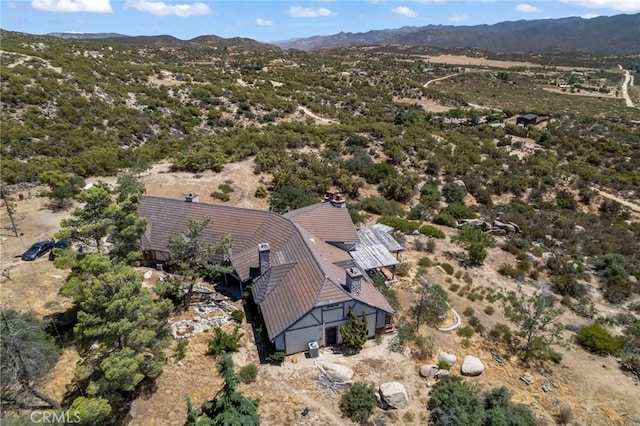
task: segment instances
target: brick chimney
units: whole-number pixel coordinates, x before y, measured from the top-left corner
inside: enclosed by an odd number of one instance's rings
[[[352,295],[357,296],[361,296],[361,284],[363,276],[359,269],[355,267],[350,268],[346,269],[346,288]]]
[[[199,198],[198,194],[192,193],[191,192],[186,194],[185,195],[185,201],[188,202],[199,202]]]
[[[259,273],[262,274],[266,272],[270,267],[270,247],[268,243],[260,243],[258,249],[259,247]]]

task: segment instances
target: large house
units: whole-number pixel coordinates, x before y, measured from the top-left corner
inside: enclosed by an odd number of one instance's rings
[[[185,231],[189,220],[199,221],[206,217],[212,218],[202,238],[214,242],[230,235],[232,243],[228,259],[218,259],[230,262],[233,268],[232,276],[243,286],[250,285],[256,303],[263,317],[268,335],[277,350],[291,354],[307,350],[311,341],[323,346],[341,343],[340,326],[345,324],[349,308],[359,316],[364,312],[367,318],[369,337],[390,330],[394,311],[351,255],[358,248],[359,238],[342,199],[332,199],[280,215],[273,212],[201,203],[190,193],[186,201],[154,197],[143,197],[139,207],[139,214],[147,219],[147,226],[143,238],[144,261],[148,264],[160,263],[168,259],[167,243],[170,237]]]

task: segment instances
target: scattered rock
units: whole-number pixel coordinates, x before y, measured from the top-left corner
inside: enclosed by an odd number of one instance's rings
[[[445,352],[440,352],[438,356],[438,361],[442,361],[447,362],[450,366],[454,365],[457,361],[457,357],[453,354],[452,354]]]
[[[382,409],[384,410],[388,410],[389,409],[389,405],[383,400],[381,395],[379,391],[375,393],[376,401],[377,406]]]
[[[420,376],[425,378],[434,377],[439,370],[438,366],[436,365],[424,365],[420,367]]]
[[[346,383],[350,382],[353,377],[354,373],[352,369],[347,366],[340,364],[319,360],[317,363],[318,368],[329,378],[333,381],[337,383]]]
[[[147,280],[151,278],[153,274],[154,273],[150,270],[148,271],[146,271],[143,275],[144,279]]]
[[[461,374],[467,376],[477,376],[483,373],[485,368],[481,360],[471,355],[468,355],[464,358],[461,369]]]
[[[408,404],[409,399],[405,388],[403,384],[399,382],[394,381],[390,382],[384,383],[379,386],[379,393],[382,400],[384,402],[391,408],[400,409],[405,408]]]
[[[628,277],[628,281],[633,284],[636,284],[638,281],[637,277],[633,276],[634,275],[629,275]]]
[[[445,369],[441,369],[437,371],[435,375],[436,378],[440,378],[443,377],[451,375],[449,374],[451,373],[447,370]]]
[[[574,231],[577,233],[581,233],[585,232],[585,228],[584,227],[579,225],[575,225],[574,227]]]
[[[468,192],[466,185],[463,180],[457,179],[453,181],[453,183],[461,187],[466,191],[464,192]]]

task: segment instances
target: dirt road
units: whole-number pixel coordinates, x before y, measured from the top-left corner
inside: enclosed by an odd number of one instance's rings
[[[635,106],[628,93],[628,85],[630,84],[632,77],[629,71],[628,70],[624,70],[625,79],[622,85],[622,89],[621,91],[622,95],[625,100],[627,108],[628,107],[635,107]],[[618,67],[622,70],[623,70],[622,66],[618,64]]]
[[[454,73],[456,74],[453,74],[441,77],[427,81],[423,86],[425,88],[427,88],[430,84],[434,82],[439,81],[453,77],[459,75],[459,73]]]

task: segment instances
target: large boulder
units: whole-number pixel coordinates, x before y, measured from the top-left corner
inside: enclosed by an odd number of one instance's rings
[[[420,376],[426,378],[434,377],[440,368],[436,365],[422,365],[420,368]]]
[[[477,376],[483,373],[485,368],[481,360],[476,357],[470,355],[466,355],[464,359],[461,367],[461,371],[462,375],[467,376]]]
[[[353,377],[354,373],[352,369],[347,366],[340,364],[333,363],[325,361],[320,361],[318,364],[319,369],[330,379],[334,382],[339,383],[346,383],[350,382]]]
[[[390,382],[384,383],[379,386],[379,393],[382,401],[392,408],[399,409],[405,408],[407,406],[409,401],[407,392],[403,384],[399,382],[394,381]]]
[[[452,354],[445,352],[440,352],[438,356],[438,361],[442,361],[447,362],[450,366],[454,365],[457,361],[457,357],[453,354]]]

